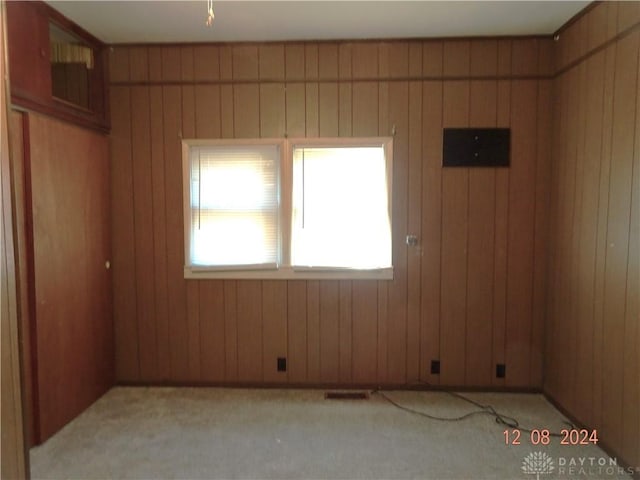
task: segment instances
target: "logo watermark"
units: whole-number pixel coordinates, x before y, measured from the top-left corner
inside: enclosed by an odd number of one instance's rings
[[[593,477],[598,478],[615,477],[626,474],[632,476],[637,473],[640,473],[640,467],[624,467],[618,464],[617,458],[611,458],[607,456],[577,456],[567,457],[563,456],[555,458],[544,452],[539,451],[530,453],[523,459],[521,469],[524,474],[531,475],[536,475],[536,480],[540,480],[541,476],[554,473],[561,478],[580,477]]]
[[[540,480],[540,475],[544,475],[552,473],[555,469],[553,460],[550,456],[543,452],[532,452],[523,459],[522,471],[526,474],[532,475],[536,474],[536,480]]]

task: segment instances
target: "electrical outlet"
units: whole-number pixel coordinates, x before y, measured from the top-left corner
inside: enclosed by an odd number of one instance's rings
[[[277,371],[280,372],[286,372],[287,368],[287,362],[286,357],[278,357],[277,360]]]
[[[439,375],[440,373],[440,361],[438,360],[432,360],[431,363],[431,374]]]
[[[505,378],[506,374],[506,365],[504,364],[496,364],[496,377],[499,378]]]

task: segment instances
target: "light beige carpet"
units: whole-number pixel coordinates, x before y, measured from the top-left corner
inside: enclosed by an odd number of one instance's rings
[[[629,478],[596,446],[565,446],[555,437],[548,446],[531,446],[528,433],[523,433],[520,445],[505,445],[504,428],[488,416],[475,416],[461,422],[441,422],[430,420],[402,411],[374,393],[369,400],[324,400],[324,390],[298,390],[189,388],[118,388],[113,389],[46,443],[31,450],[32,478],[125,479],[241,479],[275,478],[298,479],[400,479],[413,478],[436,479],[520,479]],[[465,395],[483,404],[491,404],[500,412],[517,418],[524,427],[557,430],[567,427],[561,414],[540,395],[520,394],[474,393]],[[387,392],[389,397],[403,405],[431,414],[450,417],[462,415],[476,408],[443,392],[398,392]],[[531,464],[535,452],[545,463]]]

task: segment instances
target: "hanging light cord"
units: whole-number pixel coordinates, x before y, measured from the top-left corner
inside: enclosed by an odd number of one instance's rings
[[[207,17],[206,24],[207,26],[211,26],[215,17],[213,10],[213,0],[207,0]]]

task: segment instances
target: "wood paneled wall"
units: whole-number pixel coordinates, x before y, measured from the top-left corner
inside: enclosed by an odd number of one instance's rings
[[[111,54],[113,264],[117,378],[121,382],[162,383],[410,385],[420,381],[443,385],[538,388],[542,386],[542,357],[545,290],[553,58],[550,39],[526,38],[448,41],[330,42],[171,46],[115,46]],[[394,126],[393,249],[394,281],[244,281],[184,280],[182,194],[180,138],[239,138],[297,136],[388,136]],[[511,168],[441,168],[442,127],[494,127],[512,127]],[[276,372],[276,357],[288,357],[288,372]],[[495,378],[495,364],[506,363],[506,378]],[[441,360],[441,375],[430,374],[431,359]],[[417,234],[419,247],[406,247],[405,235]]]
[[[1,430],[0,477],[4,479],[26,478],[29,472],[24,439],[20,369],[19,328],[19,305],[17,287],[17,258],[14,240],[14,226],[12,214],[13,201],[11,187],[11,171],[9,151],[9,143],[8,89],[5,83],[6,76],[5,49],[5,5],[3,1],[0,5],[0,197],[2,222],[0,226],[0,290],[1,368]]]
[[[561,33],[555,60],[560,73],[554,82],[554,115],[550,223],[550,245],[546,339],[545,391],[580,421],[598,430],[603,443],[631,466],[640,466],[640,320],[639,312],[640,225],[640,2],[604,2],[596,5]]]

